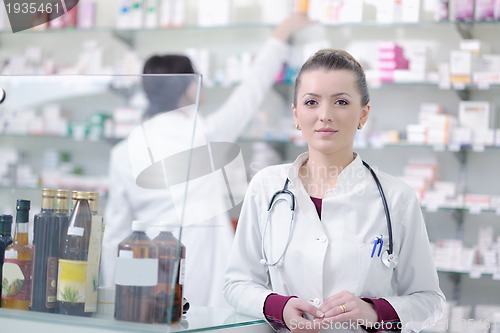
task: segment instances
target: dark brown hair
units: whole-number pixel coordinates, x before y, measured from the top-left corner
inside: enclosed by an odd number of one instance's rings
[[[192,81],[192,77],[188,76],[170,76],[166,77],[158,76],[153,76],[156,74],[191,74],[195,73],[192,63],[188,57],[181,55],[153,55],[144,63],[143,74],[154,74],[152,75],[146,75],[142,77],[143,88],[149,102],[149,106],[144,115],[144,118],[150,118],[159,113],[170,111],[180,107],[179,102],[180,97],[185,93],[189,85]]]
[[[343,50],[327,49],[319,50],[303,64],[295,80],[293,103],[296,107],[297,103],[297,95],[301,82],[302,73],[309,71],[321,69],[330,70],[345,70],[353,72],[357,79],[357,84],[359,92],[361,95],[361,102],[363,106],[366,106],[370,100],[366,79],[364,71],[358,61],[349,53]]]

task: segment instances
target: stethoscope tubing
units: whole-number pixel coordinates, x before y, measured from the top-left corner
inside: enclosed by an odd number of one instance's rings
[[[388,207],[386,198],[381,184],[380,181],[372,168],[364,161],[362,161],[364,166],[369,170],[372,176],[372,177],[376,183],[382,202],[383,205],[386,218],[388,233],[389,242],[388,249],[388,253],[391,254],[393,253],[393,246],[392,223],[389,209]]]
[[[292,238],[295,216],[295,195],[287,188],[290,181],[288,177],[282,189],[274,193],[268,205],[266,221],[262,235],[261,250],[262,258],[261,263],[268,266],[276,266],[282,259],[291,241],[291,236]],[[291,198],[289,203],[290,207],[291,215],[288,239],[285,247],[278,259],[274,263],[269,263],[265,251],[265,245],[264,247],[266,232],[270,223],[269,218],[275,204],[281,200],[287,200],[283,198],[278,198],[278,196],[283,194],[287,195]],[[393,242],[392,223],[389,209],[383,188],[378,177],[372,168],[364,161],[362,161],[363,165],[368,169],[377,186],[382,202],[386,219],[389,242],[387,253],[389,256],[393,254]]]

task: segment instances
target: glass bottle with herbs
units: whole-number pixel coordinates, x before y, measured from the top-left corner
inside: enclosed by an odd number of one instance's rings
[[[0,279],[3,275],[3,269],[4,257],[5,251],[8,246],[12,244],[13,239],[12,238],[12,215],[2,214],[0,216]],[[2,287],[0,284],[0,296],[2,293]]]
[[[32,271],[32,259],[33,251],[32,247],[29,243],[29,220],[30,200],[17,200],[16,209],[16,215],[15,232],[13,242],[5,251],[2,280],[2,292],[1,307],[22,310],[29,310],[31,299],[31,291],[32,283],[31,279]]]
[[[92,215],[89,203],[89,192],[74,192],[73,196],[74,206],[70,216],[69,221],[62,234],[58,266],[57,293],[57,312],[62,314],[84,316],[90,316],[91,312],[85,310],[87,279],[87,262],[92,219]]]

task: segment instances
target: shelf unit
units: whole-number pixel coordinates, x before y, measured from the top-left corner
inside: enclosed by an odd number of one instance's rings
[[[176,29],[156,29],[120,30],[110,27],[101,27],[89,31],[67,30],[19,33],[14,36],[9,32],[0,32],[0,43],[6,55],[21,50],[32,42],[48,50],[62,50],[54,55],[56,61],[66,64],[77,58],[80,43],[87,38],[96,39],[113,51],[106,52],[104,59],[108,63],[117,58],[125,50],[133,50],[143,59],[153,53],[181,52],[188,47],[206,47],[215,54],[214,67],[220,67],[226,57],[242,50],[256,52],[264,39],[271,31],[274,25],[254,23],[206,28],[192,25]],[[380,40],[420,41],[424,39],[433,41],[433,60],[437,62],[446,60],[446,52],[457,45],[458,40],[477,36],[485,39],[492,44],[495,53],[500,53],[496,32],[500,26],[500,22],[476,22],[470,23],[430,22],[396,23],[389,25],[381,25],[375,22],[351,23],[319,27],[315,26],[296,37],[293,42],[296,47],[306,44],[309,40],[315,41],[318,35],[331,43],[333,47],[357,50],[360,42],[372,45]],[[451,85],[445,88],[434,82],[412,82],[406,83],[372,84],[371,88],[374,117],[380,112],[379,121],[390,119],[390,123],[381,127],[402,129],[401,125],[413,120],[411,114],[415,108],[415,103],[425,97],[427,101],[442,102],[448,110],[460,100],[484,99],[500,105],[498,91],[500,84],[486,85]],[[488,184],[484,184],[490,194],[499,194],[500,182],[493,172],[480,161],[485,158],[489,161],[500,161],[497,152],[500,147],[465,147],[453,145],[443,145],[425,146],[400,143],[357,147],[363,156],[381,169],[396,175],[407,155],[422,152],[432,155],[437,153],[444,162],[444,172],[451,164],[455,169],[447,179],[458,179],[471,158],[478,174],[489,176]],[[463,237],[466,233],[466,226],[474,224],[471,220],[478,216],[477,209],[461,207],[423,207],[432,240],[434,228],[438,228],[442,214],[452,215],[447,226],[453,235]],[[272,138],[256,138],[244,137],[240,141],[248,160],[248,146],[256,142],[265,142],[279,145],[282,155],[289,160],[306,148],[299,142],[292,142],[288,137]],[[451,276],[451,288],[444,278],[441,282],[449,289],[448,296],[459,301],[470,301],[459,298],[462,276],[472,273],[467,271],[452,271],[441,269],[442,275]],[[208,91],[206,109],[210,112],[224,98],[232,87],[217,85]],[[499,210],[480,210],[488,221],[483,223],[495,223]],[[291,85],[282,84],[276,89],[282,98],[290,98]],[[71,142],[68,138],[52,137],[30,137],[29,139]],[[98,145],[112,145],[108,140],[94,142]],[[390,113],[400,115],[402,120],[387,117]],[[471,180],[469,171],[464,183],[470,186]],[[398,96],[399,91],[412,96],[406,101],[408,95]],[[103,89],[92,85],[89,89]],[[394,103],[394,96],[402,98]],[[395,166],[386,162],[393,159]],[[395,111],[405,109],[404,114]],[[71,96],[62,94],[61,98]],[[500,235],[498,225],[496,234]],[[477,303],[477,298],[470,302]],[[157,42],[164,39],[164,43]]]

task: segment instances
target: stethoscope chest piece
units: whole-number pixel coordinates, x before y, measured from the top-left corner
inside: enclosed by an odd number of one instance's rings
[[[381,257],[381,260],[383,264],[387,267],[391,269],[395,269],[397,267],[398,263],[398,257],[395,253],[389,254],[389,251],[384,251]]]

